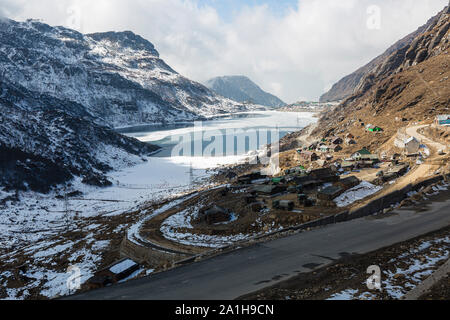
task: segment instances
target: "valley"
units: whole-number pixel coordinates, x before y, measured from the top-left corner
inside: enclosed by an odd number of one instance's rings
[[[445,296],[448,291],[435,288],[447,279],[443,276],[429,285],[431,275],[442,274],[449,256],[448,248],[450,165],[450,85],[450,5],[417,30],[405,37],[369,63],[336,83],[318,102],[299,101],[288,105],[244,76],[215,77],[205,86],[178,73],[162,59],[154,44],[131,31],[84,33],[63,27],[54,27],[33,19],[20,22],[0,17],[0,275],[0,300],[91,299],[237,299],[401,299],[409,297]],[[383,266],[387,284],[385,292],[368,292],[363,281],[366,264],[372,260]],[[427,292],[414,293],[424,286]]]

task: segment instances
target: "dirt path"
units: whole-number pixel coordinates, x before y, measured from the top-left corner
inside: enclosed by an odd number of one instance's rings
[[[418,125],[420,126],[415,126],[406,128],[406,133],[411,136],[416,138],[417,139],[423,143],[421,144],[425,144],[430,148],[431,152],[432,150],[437,151],[441,150],[446,151],[449,147],[445,145],[438,142],[434,141],[419,133],[418,134],[418,130],[428,127],[430,126],[428,125]]]
[[[300,136],[297,139],[303,147],[304,146],[309,145],[313,143],[315,138],[311,137],[311,133],[317,128],[318,124],[317,122],[313,124],[311,124],[305,128],[306,131]]]

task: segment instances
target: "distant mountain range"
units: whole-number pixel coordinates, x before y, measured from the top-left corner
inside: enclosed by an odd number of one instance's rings
[[[206,82],[206,86],[222,96],[241,103],[251,103],[264,106],[276,108],[286,106],[284,102],[276,96],[266,92],[247,77],[243,76],[224,76],[211,79]]]

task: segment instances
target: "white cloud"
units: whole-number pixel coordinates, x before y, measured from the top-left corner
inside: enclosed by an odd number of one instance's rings
[[[199,6],[195,0],[96,0],[0,0],[0,7],[3,14],[14,19],[39,18],[52,25],[63,25],[79,29],[84,32],[132,30],[153,42],[167,63],[184,75],[198,81],[204,81],[211,77],[221,75],[240,74],[247,75],[264,88],[275,93],[288,102],[296,101],[301,97],[315,99],[333,83],[369,61],[403,36],[415,30],[447,4],[447,0],[300,0],[296,9],[291,9],[283,16],[273,13],[268,6],[245,7],[229,21],[224,22],[214,8],[207,6]],[[380,29],[367,28],[368,15],[367,10],[372,4],[380,7]]]

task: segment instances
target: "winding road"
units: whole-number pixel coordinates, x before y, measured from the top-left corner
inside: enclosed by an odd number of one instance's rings
[[[406,210],[400,209],[383,218],[367,217],[320,228],[244,248],[137,280],[69,297],[66,299],[89,300],[221,300],[234,299],[249,293],[265,288],[303,272],[307,272],[327,265],[348,254],[364,254],[450,226],[450,191],[446,191],[446,200],[429,204],[426,210]],[[417,132],[426,125],[406,128],[406,133],[417,138],[433,149],[446,150],[447,146],[431,140]],[[409,184],[412,177],[408,177]]]
[[[69,297],[66,299],[89,300],[101,300],[105,299],[122,300],[214,300],[233,299],[277,283],[302,272],[307,272],[329,264],[343,256],[354,253],[363,254],[425,234],[446,227],[450,225],[450,200],[432,203],[426,211],[400,210],[385,218],[368,217],[328,226],[245,248],[141,279]]]

